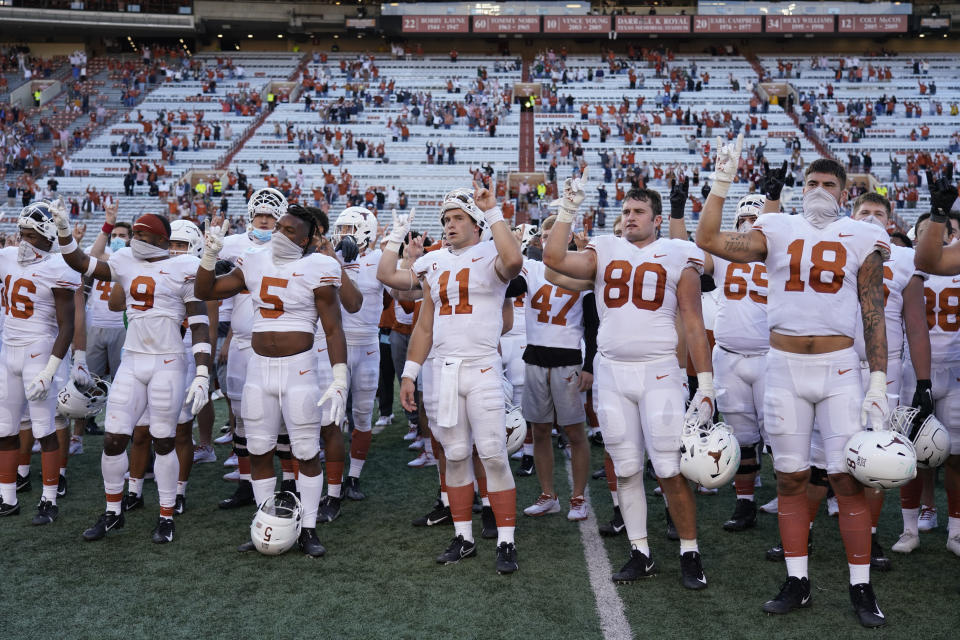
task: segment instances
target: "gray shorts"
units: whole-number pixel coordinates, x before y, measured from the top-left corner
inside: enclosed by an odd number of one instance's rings
[[[584,402],[578,388],[581,365],[573,365],[547,368],[527,363],[525,367],[525,380],[522,401],[522,412],[525,420],[534,423],[553,423],[555,414],[558,426],[568,426],[581,424],[586,420]]]
[[[112,377],[117,371],[120,365],[121,354],[125,338],[126,331],[125,327],[105,327],[87,326],[87,334],[86,355],[88,368],[90,372],[102,378]]]

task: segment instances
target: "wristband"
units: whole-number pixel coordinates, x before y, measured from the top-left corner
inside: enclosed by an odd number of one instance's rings
[[[729,190],[731,183],[724,181],[714,181],[710,188],[710,194],[716,196],[720,198],[725,198]]]
[[[885,371],[872,371],[870,374],[869,381],[868,392],[873,391],[871,392],[886,394],[887,378]]]
[[[411,360],[406,360],[404,366],[401,378],[408,378],[415,382],[416,382],[422,367],[422,365]]]
[[[676,211],[671,207],[670,218],[673,219],[684,219],[684,208],[680,208]]]
[[[196,344],[192,345],[192,352],[194,355],[199,354],[212,354],[212,347],[210,343],[206,342],[201,342]]]
[[[60,250],[62,255],[70,254],[74,252],[79,248],[74,238],[71,235],[70,242],[66,244],[60,244]]]
[[[98,262],[96,258],[89,257],[88,262],[88,266],[84,274],[85,277],[92,277],[95,270]]]
[[[196,367],[196,377],[200,377],[209,378],[209,371],[207,365],[200,365]]]
[[[484,218],[488,227],[489,227],[496,223],[504,220],[502,209],[498,206],[491,207],[491,209],[484,211]]]
[[[52,378],[56,373],[61,363],[62,359],[53,355],[50,355],[48,362],[43,370],[40,375],[48,378]]]
[[[111,233],[115,225],[111,224],[105,222],[102,226],[101,228],[101,232],[108,235]]]
[[[216,263],[218,258],[218,254],[211,254],[204,250],[200,263],[200,268],[210,271],[214,271]]]
[[[398,242],[394,240],[388,240],[385,247],[386,251],[395,253],[399,256],[400,248],[403,242]]]
[[[209,320],[208,316],[204,315],[192,315],[187,318],[188,326],[191,326],[196,324],[209,325]]]
[[[74,364],[79,364],[86,365],[85,350],[73,350],[73,360]]]
[[[563,223],[572,224],[575,218],[576,213],[576,209],[568,209],[560,205],[557,210],[557,223]]]

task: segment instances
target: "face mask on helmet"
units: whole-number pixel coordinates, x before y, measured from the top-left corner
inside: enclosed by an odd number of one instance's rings
[[[257,190],[251,197],[248,203],[248,222],[252,224],[254,217],[258,215],[271,215],[276,221],[286,213],[288,206],[287,198],[279,191],[270,187]]]

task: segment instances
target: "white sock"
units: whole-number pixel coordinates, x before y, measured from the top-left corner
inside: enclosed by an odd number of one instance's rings
[[[619,497],[619,491],[615,490],[610,492],[611,493],[611,497],[613,504],[614,507],[618,507],[620,506]]]
[[[276,486],[276,477],[270,477],[263,479],[253,479],[251,482],[256,504],[260,505],[274,494]]]
[[[807,554],[802,556],[794,557],[786,557],[785,559],[788,576],[793,577],[804,578],[808,577],[808,558]]]
[[[154,465],[155,482],[157,486],[159,502],[160,507],[167,507],[171,508],[175,506],[177,491],[177,480],[180,468],[179,461],[175,451],[162,455],[158,454],[155,458]]]
[[[16,482],[12,483],[0,483],[0,501],[11,506],[18,504],[18,500],[16,494]]]
[[[186,489],[188,481],[178,481],[176,489],[176,495],[180,496],[185,494]]]
[[[57,484],[49,485],[44,484],[42,487],[42,498],[47,500],[56,506],[57,502],[57,490],[58,486]]]
[[[639,551],[645,555],[649,558],[650,554],[648,540],[645,536],[644,538],[634,539],[630,540],[631,547]]]
[[[135,494],[138,498],[142,495],[143,483],[143,478],[139,478],[129,477],[128,482],[128,491]]]
[[[67,471],[66,467],[60,467],[59,474],[61,476],[65,477],[66,475],[66,471]]]
[[[488,496],[482,496],[481,499],[482,506],[489,507],[491,506],[490,501]]]
[[[301,503],[303,511],[302,518],[302,528],[315,528],[320,499],[321,498],[323,483],[323,473],[316,476],[308,476],[301,472],[299,479],[299,488],[301,496]]]
[[[25,477],[29,476],[31,468],[30,464],[25,465],[17,465],[17,472],[18,476]]]
[[[350,461],[350,467],[349,471],[348,476],[355,478],[359,478],[363,468],[365,460],[358,459],[351,456]]]
[[[432,456],[434,454],[433,449],[432,442],[432,438],[424,438],[424,451]]]
[[[122,494],[123,489],[124,477],[128,468],[128,458],[125,451],[120,454],[115,456],[110,456],[103,452],[101,458],[101,469],[104,485],[105,493],[118,495]],[[107,502],[107,510],[119,514],[121,511],[121,500]]]
[[[903,529],[904,533],[909,533],[917,537],[919,533],[918,526],[918,522],[920,510],[919,508],[915,508],[911,509],[902,509]]]
[[[340,498],[342,485],[341,483],[333,484],[328,483],[327,490],[328,495],[335,498]]]
[[[960,535],[960,518],[954,517],[948,517],[948,538],[952,538],[956,535]]]
[[[698,544],[696,539],[684,539],[680,538],[680,551],[681,555],[688,552],[699,552]]]
[[[442,491],[441,490],[440,497],[442,503],[445,507],[449,507],[449,499],[447,493],[448,492]]]
[[[514,544],[515,540],[514,539],[515,527],[510,526],[497,527],[498,535],[497,544],[498,546],[503,543]]]
[[[853,585],[866,583],[870,582],[870,563],[862,564],[848,564],[850,579],[850,584]]]
[[[638,473],[632,476],[624,478],[618,478],[618,491],[620,499],[621,514],[624,521],[629,539],[642,539],[647,537],[647,509],[646,494],[644,488],[642,473]]]
[[[457,535],[463,536],[464,540],[471,542],[474,541],[472,530],[472,521],[469,520],[464,522],[460,522],[454,521],[455,533]]]
[[[281,479],[284,481],[295,480],[295,478],[296,474],[292,471],[282,471]]]
[[[748,500],[754,503],[755,499],[755,498],[754,494],[747,494],[745,495],[737,495],[736,498],[739,499]]]
[[[877,532],[877,528],[872,526],[871,529],[871,535],[875,535]]]
[[[524,456],[532,456],[534,452],[534,447],[533,443],[524,443],[522,451]]]

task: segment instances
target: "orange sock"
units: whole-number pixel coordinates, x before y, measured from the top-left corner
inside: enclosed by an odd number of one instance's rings
[[[613,461],[609,455],[605,454],[604,457],[604,467],[606,475],[606,481],[610,492],[612,493],[617,491],[617,475],[616,477]]]
[[[516,526],[516,489],[512,488],[506,490],[489,492],[489,497],[492,509],[494,514],[497,527],[512,527]]]
[[[923,487],[923,478],[919,475],[900,488],[900,500],[902,509],[919,509],[921,505],[921,498]]]
[[[819,494],[815,497],[811,496],[808,492],[807,496],[807,500],[808,518],[809,522],[813,522],[815,519],[820,507],[821,501]]]
[[[755,491],[754,480],[753,474],[739,474],[734,477],[735,492],[738,497],[743,496],[753,496]]]
[[[481,498],[488,498],[487,484],[487,480],[485,476],[477,477],[477,491]]]
[[[883,506],[884,498],[884,492],[879,490],[869,488],[865,490],[865,495],[869,506],[871,517],[871,526],[875,529],[878,525],[878,523]]]
[[[372,439],[372,431],[364,431],[354,430],[352,437],[350,449],[350,457],[360,460],[366,460]]]
[[[960,492],[947,490],[948,517],[952,518],[960,518]]]
[[[166,507],[160,506],[160,516],[166,518],[172,519],[174,514],[174,507]]]
[[[289,457],[280,458],[280,465],[282,472],[290,474],[294,473],[293,459]]]
[[[251,472],[250,466],[250,460],[249,456],[237,456],[238,464],[238,471],[241,476],[249,476]]]
[[[291,463],[292,461],[292,466],[295,479],[298,479],[299,477],[300,470],[299,466],[299,462],[296,458],[292,458]]]
[[[809,531],[809,508],[806,493],[797,495],[778,495],[778,521],[781,539],[786,557],[799,557],[806,556]]]
[[[41,462],[42,484],[46,486],[52,486],[57,485],[59,481],[60,459],[60,452],[58,450],[50,452],[44,451],[41,455]]]
[[[0,450],[0,483],[7,484],[16,483],[17,479],[18,451],[15,449],[10,450]]]
[[[474,491],[473,482],[459,487],[448,486],[447,490],[452,518],[454,522],[468,522],[472,520],[472,510]]]
[[[851,496],[837,496],[839,511],[839,527],[847,557],[848,563],[858,565],[869,564],[871,551],[870,514],[870,509],[863,491]]]
[[[18,465],[30,465],[32,456],[30,449],[26,452],[18,454]]]

